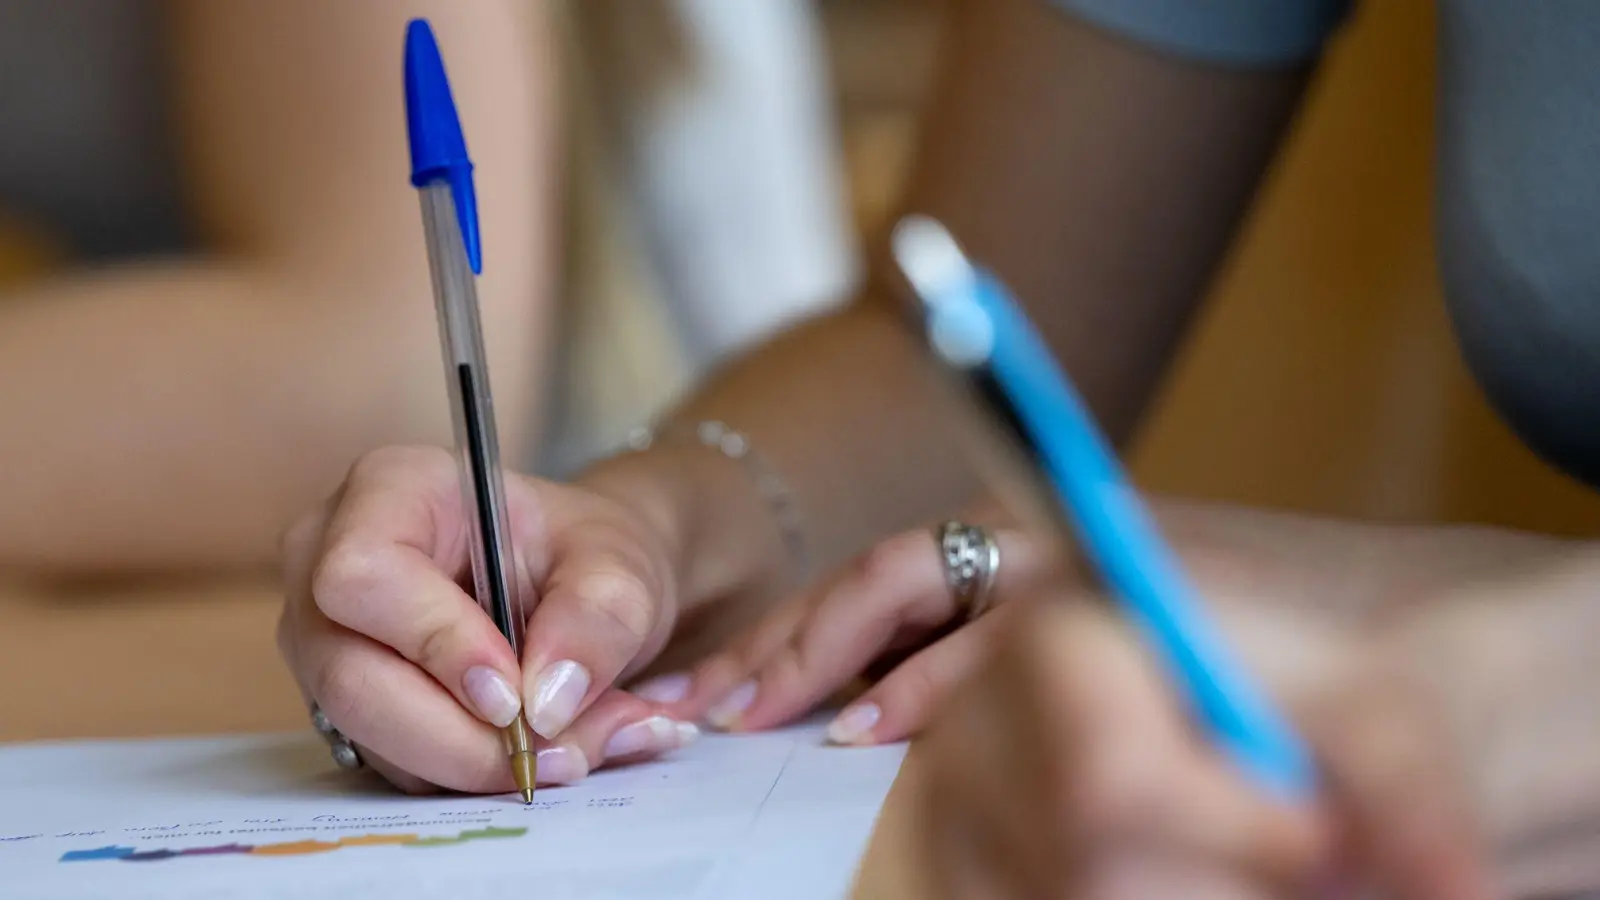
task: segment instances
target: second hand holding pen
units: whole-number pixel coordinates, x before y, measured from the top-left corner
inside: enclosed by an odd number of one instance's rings
[[[408,25],[405,49],[405,86],[413,185],[418,188],[461,473],[475,595],[519,659],[526,618],[514,573],[514,560],[476,291],[476,277],[481,271],[481,251],[471,162],[437,44],[427,23],[419,18]],[[525,804],[532,802],[536,780],[536,753],[524,712],[502,730],[516,786]]]
[[[944,226],[928,218],[913,215],[900,222],[893,239],[895,258],[923,304],[927,344],[988,420],[972,430],[1006,479],[1002,481],[1025,511],[1038,512],[1067,539],[1076,538],[1111,594],[1138,627],[1202,727],[1243,772],[1275,797],[1302,801],[1315,792],[1315,775],[1310,753],[1229,650],[1158,531],[1111,448],[1044,342],[995,276],[971,264]]]

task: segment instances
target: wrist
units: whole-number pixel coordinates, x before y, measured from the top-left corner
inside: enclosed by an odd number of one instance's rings
[[[782,580],[788,562],[784,542],[770,521],[770,512],[739,463],[696,443],[663,442],[643,450],[626,452],[593,463],[575,482],[633,511],[661,541],[674,573],[682,613],[691,614],[716,601],[768,592]]]

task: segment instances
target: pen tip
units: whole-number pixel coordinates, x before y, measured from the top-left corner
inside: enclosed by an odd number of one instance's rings
[[[530,787],[521,790],[520,794],[525,805],[531,805],[534,797],[534,789]]]

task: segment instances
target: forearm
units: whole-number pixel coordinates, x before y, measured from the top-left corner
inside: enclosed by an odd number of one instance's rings
[[[1584,550],[1584,544],[1547,535],[1483,526],[1372,522],[1169,497],[1156,497],[1150,502],[1158,525],[1204,591],[1217,593],[1219,602],[1242,601],[1247,607],[1265,604],[1327,619],[1344,627],[1359,627],[1388,621],[1438,597],[1522,572],[1535,572],[1563,563]]]
[[[1125,446],[1133,438],[1296,111],[1313,67],[1309,64],[1264,68],[1212,66],[1126,40],[1060,12],[1055,4],[1038,0],[954,0],[943,50],[946,62],[928,101],[906,205],[941,220],[973,256],[997,272],[1012,289],[1114,444]]]
[[[357,454],[381,443],[451,440],[417,199],[405,182],[404,112],[395,60],[409,17],[426,16],[450,45],[452,88],[467,121],[481,185],[480,220],[492,247],[478,293],[508,460],[526,435],[548,322],[543,301],[550,271],[552,76],[540,5],[501,0],[476,2],[330,3],[302,0],[239,5],[187,0],[169,4],[172,138],[184,161],[182,192],[199,247],[190,258],[59,277],[5,295],[0,311],[0,569],[28,575],[122,574],[268,566],[285,519],[324,496]]]
[[[327,493],[359,452],[381,443],[450,440],[430,298],[422,278],[407,287],[334,273],[296,275],[240,262],[198,260],[56,279],[6,297],[0,312],[0,455],[0,566],[13,573],[44,575],[266,567],[272,560],[277,534],[289,517]],[[527,422],[528,391],[518,387],[537,353],[500,344],[496,375],[508,403],[503,432],[515,436]]]

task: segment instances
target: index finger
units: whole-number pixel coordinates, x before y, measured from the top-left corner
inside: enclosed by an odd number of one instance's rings
[[[464,706],[492,725],[505,726],[521,709],[519,666],[510,646],[475,600],[460,586],[470,558],[456,460],[441,450],[400,448],[373,453],[353,467],[340,501],[331,514],[309,587],[315,607],[336,624],[384,644],[429,673]]]
[[[376,551],[406,548],[420,554],[454,581],[465,581],[470,573],[471,549],[463,500],[462,472],[454,455],[438,447],[386,447],[365,455],[352,466],[343,485],[344,501],[337,506],[328,527],[327,540],[359,543]],[[520,589],[527,589],[527,571],[542,567],[544,528],[537,497],[526,483],[509,477],[505,484],[514,555],[521,564],[516,567]]]

